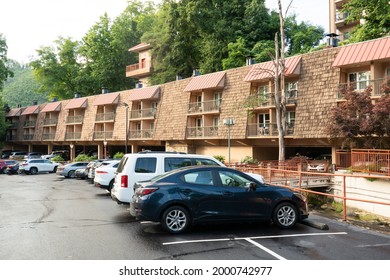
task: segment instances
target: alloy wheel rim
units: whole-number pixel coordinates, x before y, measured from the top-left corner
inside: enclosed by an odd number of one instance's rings
[[[169,229],[173,231],[179,231],[185,228],[187,221],[187,220],[186,216],[184,212],[179,210],[173,210],[169,212],[166,218],[166,224]]]
[[[293,224],[295,222],[296,216],[294,209],[290,206],[284,206],[279,209],[277,217],[278,221],[284,226],[289,226]]]

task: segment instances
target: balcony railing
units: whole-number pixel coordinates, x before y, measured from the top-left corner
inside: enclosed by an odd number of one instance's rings
[[[156,114],[156,109],[154,108],[147,108],[149,109],[135,110],[131,110],[130,113],[130,119],[134,119],[151,118],[155,118]]]
[[[51,118],[47,119],[44,119],[43,125],[47,126],[52,125],[57,125],[58,121],[58,118]]]
[[[24,134],[23,136],[23,140],[33,140],[34,136],[34,134]]]
[[[82,115],[79,115],[75,116],[68,116],[66,122],[68,124],[79,124],[83,123],[84,116]]]
[[[95,131],[94,134],[94,140],[100,140],[111,139],[113,136],[113,131]]]
[[[209,112],[219,112],[220,110],[220,102],[216,100],[212,100],[208,101],[200,102],[195,102],[189,103],[188,110],[188,112],[189,114]]]
[[[115,117],[115,113],[114,112],[110,112],[108,113],[100,113],[96,114],[96,116],[95,121],[97,122],[101,122],[114,121]]]
[[[275,102],[273,97],[274,93],[265,93],[267,94],[255,95],[251,95],[247,98],[247,102],[249,107],[268,107],[275,106]],[[292,90],[287,90],[286,93],[286,100],[287,104],[296,104],[297,100],[298,90],[294,89]]]
[[[24,123],[24,127],[35,127],[36,125],[36,120],[28,120],[30,121],[25,121]]]
[[[149,139],[153,137],[154,131],[153,129],[146,129],[142,130],[130,130],[128,135],[129,139]]]
[[[215,126],[209,126],[205,127],[187,127],[186,132],[187,138],[213,138],[218,137],[219,127]]]
[[[81,132],[67,132],[65,135],[65,139],[68,140],[76,140],[81,139]]]
[[[260,123],[256,124],[248,124],[247,129],[247,133],[248,137],[262,137],[273,136],[277,136],[279,135],[276,123]],[[294,133],[294,122],[287,122],[286,127],[287,127],[286,134],[287,135],[293,135]]]
[[[343,99],[344,97],[344,92],[349,89],[347,88],[352,88],[353,90],[364,91],[367,87],[372,86],[372,89],[371,96],[379,96],[386,93],[384,88],[384,86],[387,82],[390,87],[390,79],[389,77],[387,78],[383,78],[372,80],[368,80],[356,82],[344,83],[339,84],[339,86],[337,94],[337,98],[339,99]]]
[[[139,77],[150,74],[152,70],[152,66],[150,61],[145,61],[143,62],[134,64],[126,66],[126,77]]]
[[[42,134],[42,140],[54,140],[55,138],[55,133],[46,133]]]
[[[13,141],[18,140],[16,135],[6,135],[6,141]]]
[[[11,129],[15,129],[18,128],[19,124],[19,122],[12,122],[10,127]]]

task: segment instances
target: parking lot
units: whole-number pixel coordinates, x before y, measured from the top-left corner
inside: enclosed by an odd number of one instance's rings
[[[179,235],[173,235],[165,232],[158,223],[140,222],[130,216],[128,206],[116,204],[107,192],[84,180],[66,179],[55,174],[21,175],[1,175],[0,176],[0,242],[1,246],[0,259],[5,260],[65,260],[69,259],[84,260],[257,260],[388,260],[390,255],[390,236],[311,214],[308,221],[329,225],[329,230],[324,230],[301,223],[289,230],[282,230],[276,227],[272,223],[208,225],[196,226],[187,233]]]

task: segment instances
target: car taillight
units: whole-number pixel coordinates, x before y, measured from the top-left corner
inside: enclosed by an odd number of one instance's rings
[[[103,171],[98,171],[97,169],[96,173],[99,174],[106,174],[109,172]]]
[[[29,163],[23,163],[20,165],[25,166],[29,165],[27,164]]]
[[[152,193],[156,191],[157,190],[159,189],[156,187],[154,188],[141,188],[137,189],[137,194],[140,196],[144,196]]]
[[[128,188],[128,176],[126,175],[122,175],[121,178],[121,187],[124,188]]]

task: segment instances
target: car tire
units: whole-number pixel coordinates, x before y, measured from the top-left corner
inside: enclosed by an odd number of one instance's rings
[[[56,165],[51,173],[56,173],[57,169],[57,167]]]
[[[36,175],[38,173],[38,169],[35,167],[31,167],[29,173],[29,174],[34,175]]]
[[[186,231],[190,225],[191,221],[191,217],[186,209],[180,206],[172,206],[167,209],[164,212],[162,216],[161,224],[165,230],[171,233],[176,234],[182,233]]]
[[[284,229],[288,229],[293,227],[295,225],[298,220],[299,214],[296,207],[291,203],[287,202],[283,202],[283,203],[278,204],[274,210],[273,215],[273,220],[274,224],[280,228]]]
[[[112,179],[109,184],[108,186],[108,190],[111,194],[112,187],[113,189],[114,179]]]
[[[67,175],[67,177],[71,178],[75,178],[75,171],[74,170],[70,170]]]

